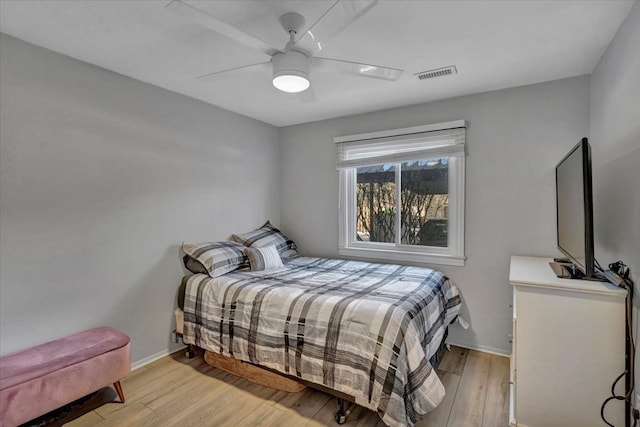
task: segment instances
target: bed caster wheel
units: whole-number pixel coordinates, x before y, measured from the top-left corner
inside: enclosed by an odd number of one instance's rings
[[[185,353],[185,356],[189,359],[191,359],[195,357],[195,352],[197,349],[195,345],[189,344]]]
[[[338,410],[335,414],[335,421],[340,425],[345,424],[346,420],[346,414],[343,413],[339,411]]]

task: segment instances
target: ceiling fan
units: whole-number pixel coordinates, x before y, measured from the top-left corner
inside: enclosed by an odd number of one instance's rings
[[[241,69],[272,69],[273,85],[281,91],[293,93],[306,91],[311,99],[315,98],[312,92],[310,76],[312,70],[341,73],[394,81],[398,79],[404,71],[399,69],[314,56],[322,50],[326,43],[375,6],[378,0],[337,0],[306,32],[299,34],[305,23],[305,18],[299,14],[294,12],[284,14],[279,18],[280,23],[289,36],[289,40],[283,49],[279,49],[195,7],[180,0],[172,0],[165,8],[170,11],[195,22],[205,27],[254,49],[258,50],[271,57],[271,60],[211,73],[196,78],[206,80],[214,80]]]

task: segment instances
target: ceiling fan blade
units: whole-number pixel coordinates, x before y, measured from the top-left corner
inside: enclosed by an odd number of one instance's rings
[[[192,20],[201,25],[207,28],[247,46],[260,51],[270,56],[279,51],[278,49],[263,41],[225,22],[218,19],[204,11],[190,5],[179,0],[173,0],[165,6],[166,9],[182,17]]]
[[[308,89],[304,91],[299,93],[299,98],[302,103],[313,103],[317,102],[317,98],[314,90],[313,89],[313,85],[311,85]]]
[[[404,71],[403,70],[379,66],[332,59],[312,57],[312,62],[314,70],[350,74],[387,80],[394,81],[400,77]]]
[[[314,23],[308,31],[300,36],[295,44],[312,55],[322,50],[327,42],[337,35],[376,5],[377,0],[338,0],[331,8]]]
[[[232,72],[243,71],[266,70],[270,70],[271,61],[265,61],[267,62],[258,63],[234,68],[215,72],[196,77],[200,81],[212,82],[217,81],[226,77],[229,77]]]

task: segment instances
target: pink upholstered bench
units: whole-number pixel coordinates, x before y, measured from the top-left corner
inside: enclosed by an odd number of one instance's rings
[[[130,340],[128,336],[110,327],[98,327],[11,354],[0,357],[0,427],[12,427],[26,422],[109,385],[114,385],[121,401],[124,402],[124,395],[119,381],[130,372]]]

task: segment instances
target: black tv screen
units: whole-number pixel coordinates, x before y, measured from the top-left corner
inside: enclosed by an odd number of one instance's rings
[[[592,277],[594,273],[593,203],[592,198],[592,179],[590,147],[587,138],[583,138],[556,166],[556,193],[557,215],[557,246],[583,274],[587,278]]]

